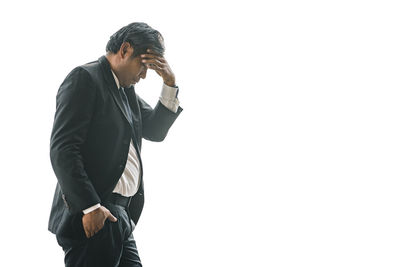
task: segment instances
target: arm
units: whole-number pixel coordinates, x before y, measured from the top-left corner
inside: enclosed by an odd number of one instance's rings
[[[142,125],[143,127],[142,132],[145,139],[153,141],[163,141],[167,134],[169,129],[172,125],[183,109],[179,106],[179,102],[177,98],[178,89],[175,83],[175,76],[166,60],[163,56],[155,54],[152,50],[148,49],[146,54],[142,54],[142,63],[146,65],[146,67],[155,71],[163,80],[164,84],[160,99],[154,109],[144,101],[144,100],[137,96],[141,111],[142,117]]]
[[[57,103],[50,145],[50,152],[51,162],[61,188],[69,207],[70,212],[76,213],[88,208],[100,202],[100,199],[96,191],[86,173],[82,156],[81,149],[86,139],[87,133],[94,110],[95,104],[96,93],[92,85],[89,74],[83,69],[78,67],[73,70],[66,78],[60,87],[56,97]]]
[[[147,140],[153,141],[160,142],[164,140],[167,134],[169,129],[172,125],[183,109],[179,106],[176,113],[170,110],[166,107],[159,101],[154,109],[142,99],[138,96],[137,96],[139,104],[141,110],[142,122],[142,131],[143,137]]]

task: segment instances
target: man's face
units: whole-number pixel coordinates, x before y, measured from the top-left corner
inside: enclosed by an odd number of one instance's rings
[[[122,87],[128,87],[137,83],[141,79],[146,79],[147,67],[142,63],[140,55],[139,55],[134,58],[130,56],[125,59],[122,60],[121,63],[119,70],[119,81]]]

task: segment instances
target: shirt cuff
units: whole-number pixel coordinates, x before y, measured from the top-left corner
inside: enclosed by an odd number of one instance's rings
[[[97,204],[88,208],[84,210],[83,211],[84,215],[85,214],[89,213],[93,211],[101,206],[100,203]]]
[[[171,87],[165,84],[163,84],[162,90],[160,98],[160,102],[167,108],[171,111],[175,113],[177,112],[179,105],[179,101],[177,97],[177,96],[179,89],[178,87]]]

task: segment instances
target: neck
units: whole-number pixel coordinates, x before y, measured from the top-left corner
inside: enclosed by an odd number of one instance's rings
[[[106,56],[106,58],[110,64],[111,70],[113,73],[113,77],[115,74],[114,80],[116,77],[116,81],[117,87],[120,87],[121,85],[120,81],[119,74],[116,61],[117,61],[116,57],[112,54],[111,53],[107,53]]]
[[[107,59],[114,73],[115,73],[119,72],[117,70],[117,62],[116,62],[117,60],[115,55],[111,53],[107,52],[106,56],[105,56]]]
[[[118,66],[118,59],[115,54],[108,52],[105,57],[106,57],[110,65],[111,69],[116,76],[119,81],[120,81],[120,77],[119,70],[117,66]]]

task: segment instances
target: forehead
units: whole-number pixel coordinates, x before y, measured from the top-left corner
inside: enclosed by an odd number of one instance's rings
[[[134,58],[130,57],[127,62],[127,64],[129,67],[130,68],[139,69],[143,67],[144,66],[145,66],[141,59],[140,55],[135,57]]]

